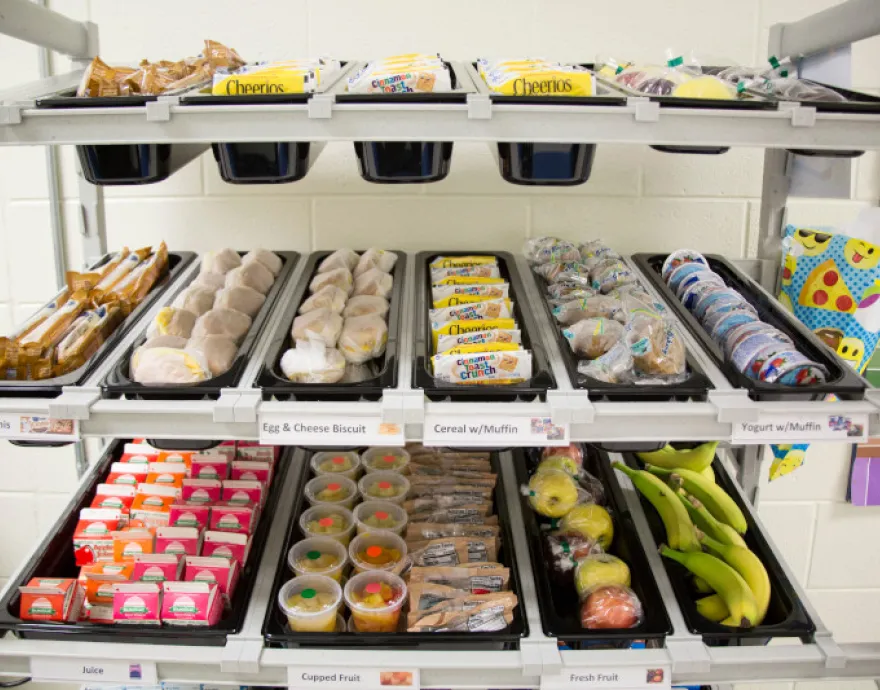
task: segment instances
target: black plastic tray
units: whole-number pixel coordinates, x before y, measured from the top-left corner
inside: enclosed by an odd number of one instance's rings
[[[510,527],[510,519],[500,469],[500,460],[495,452],[490,457],[493,471],[499,474],[493,497],[495,511],[501,531],[501,545],[497,560],[510,569],[509,590],[518,596],[518,604],[513,613],[513,619],[507,630],[488,633],[445,632],[441,633],[420,632],[374,633],[295,633],[289,629],[286,618],[277,605],[277,595],[282,585],[294,577],[287,562],[287,555],[292,545],[303,538],[299,528],[299,515],[308,506],[302,490],[310,474],[311,454],[307,454],[296,471],[301,473],[291,519],[272,587],[269,606],[263,626],[263,633],[267,646],[277,648],[322,647],[435,649],[440,650],[462,649],[473,650],[519,650],[520,639],[530,633],[524,613],[524,601]]]
[[[609,383],[592,378],[578,372],[577,368],[580,361],[572,351],[553,315],[546,297],[546,281],[532,271],[533,277],[541,294],[541,300],[545,312],[555,331],[558,345],[572,385],[578,388],[588,390],[591,401],[601,400],[629,402],[707,400],[708,392],[713,387],[699,363],[694,360],[690,351],[685,344],[686,360],[690,375],[686,380],[678,384],[668,385],[646,385]]]
[[[174,282],[182,270],[192,262],[196,255],[194,252],[168,252],[168,271],[154,286],[138,306],[119,325],[91,357],[87,362],[72,372],[56,377],[36,381],[0,380],[0,397],[56,397],[60,395],[64,386],[78,386],[85,380],[131,329],[145,312],[163,295],[168,286]],[[90,268],[95,269],[111,260],[112,254],[107,254]]]
[[[236,386],[278,297],[287,281],[299,257],[298,252],[286,251],[274,252],[284,261],[283,266],[259,311],[253,319],[251,326],[239,347],[233,364],[227,372],[198,383],[169,386],[139,384],[130,378],[130,359],[134,352],[146,339],[146,333],[123,353],[103,383],[104,397],[115,398],[124,395],[131,399],[166,400],[195,400],[207,398],[218,398],[223,388]],[[243,256],[247,252],[240,252]]]
[[[545,398],[547,390],[556,386],[541,334],[528,307],[527,293],[512,254],[508,252],[488,251],[452,251],[436,250],[420,252],[416,257],[416,279],[415,322],[416,326],[415,361],[413,369],[413,386],[424,390],[425,395],[432,401],[444,400],[477,402]],[[431,361],[433,350],[429,312],[432,306],[430,261],[437,256],[465,256],[472,255],[491,255],[497,258],[501,276],[510,283],[510,298],[514,304],[513,312],[522,334],[522,348],[532,352],[532,378],[527,382],[509,385],[458,385],[436,382],[432,374]]]
[[[551,520],[534,513],[526,497],[521,495],[521,506],[536,587],[544,635],[557,638],[574,649],[623,648],[648,645],[654,647],[663,646],[665,637],[674,631],[662,602],[662,597],[652,576],[648,560],[626,507],[619,485],[608,474],[610,470],[608,456],[589,446],[582,446],[584,453],[583,468],[601,481],[605,489],[605,503],[614,521],[614,538],[609,552],[626,562],[631,572],[631,587],[643,604],[645,618],[636,628],[617,630],[586,630],[580,624],[580,605],[575,587],[568,588],[554,581],[545,555],[543,535],[551,530]],[[531,471],[536,468],[540,459],[541,449],[513,450],[517,485],[528,485]]]
[[[284,450],[276,464],[273,482],[257,528],[253,535],[247,563],[241,571],[235,592],[219,623],[213,627],[156,626],[135,624],[111,625],[88,623],[56,623],[25,621],[19,618],[20,597],[18,588],[34,577],[76,578],[79,570],[74,561],[72,541],[80,510],[89,506],[95,494],[95,488],[108,473],[111,464],[121,456],[125,440],[114,440],[91,470],[90,481],[81,488],[74,498],[73,509],[59,518],[28,563],[0,601],[0,630],[11,630],[20,638],[74,642],[88,641],[139,644],[225,646],[227,636],[241,631],[274,513],[288,469],[292,452],[290,448]]]
[[[746,518],[748,529],[743,537],[749,549],[753,551],[766,568],[771,583],[771,597],[764,624],[751,628],[733,628],[710,621],[698,613],[695,602],[701,595],[695,593],[690,583],[690,574],[683,566],[666,558],[663,561],[687,627],[691,633],[701,635],[708,646],[752,646],[763,645],[773,638],[800,638],[804,643],[812,641],[815,627],[784,571],[769,545],[765,536],[755,523],[751,507],[742,497],[720,460],[716,458],[712,465],[717,484],[737,503]],[[666,541],[665,529],[658,513],[644,498],[639,496],[654,539],[658,547]],[[625,463],[636,469],[643,469],[644,465],[633,454],[624,454]]]
[[[757,309],[759,318],[777,328],[791,338],[797,350],[816,362],[824,365],[830,374],[825,384],[799,387],[753,380],[738,371],[693,315],[688,311],[663,280],[660,272],[667,254],[633,254],[633,259],[685,326],[697,339],[716,365],[734,386],[747,389],[752,399],[763,401],[819,400],[832,393],[842,399],[861,400],[868,384],[851,369],[840,361],[836,356],[815,334],[757,286],[755,282],[720,255],[705,255],[710,269],[720,275],[728,286],[736,290]]]
[[[264,363],[257,380],[263,392],[263,398],[268,400],[274,397],[280,400],[357,400],[361,399],[376,400],[380,399],[385,388],[395,388],[397,384],[397,357],[400,338],[401,317],[407,257],[404,252],[394,251],[398,258],[393,271],[393,286],[389,301],[388,324],[388,339],[379,372],[371,379],[356,383],[314,384],[296,383],[289,380],[280,369],[280,361],[285,351],[291,347],[291,327],[300,305],[308,295],[308,287],[320,262],[329,255],[332,251],[319,251],[311,254],[301,275],[299,284],[289,302],[285,305],[280,327],[270,343]]]

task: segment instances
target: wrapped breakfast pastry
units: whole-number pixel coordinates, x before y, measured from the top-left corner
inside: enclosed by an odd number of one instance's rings
[[[217,292],[214,296],[213,306],[220,308],[225,308],[234,310],[242,313],[252,318],[254,318],[265,302],[266,297],[255,289],[241,285],[234,287],[227,287]]]
[[[211,374],[209,365],[201,353],[161,347],[145,349],[140,349],[132,356],[131,367],[133,378],[138,383],[149,385],[160,385],[192,383],[210,378]]]
[[[263,295],[267,294],[273,285],[275,278],[271,271],[256,260],[230,270],[226,275],[226,279],[225,288],[231,288],[242,286],[251,288]]]
[[[247,264],[253,262],[257,262],[269,269],[273,276],[278,276],[283,266],[283,262],[279,256],[273,252],[262,248],[258,248],[247,253],[242,259],[242,264]]]
[[[228,371],[231,367],[239,346],[231,339],[223,335],[211,335],[193,337],[189,339],[184,348],[186,352],[193,352],[201,354],[208,366],[212,376],[218,376]]]
[[[322,342],[327,348],[335,348],[343,328],[343,317],[327,308],[319,308],[297,317],[293,321],[291,336],[294,341],[307,341],[316,340]]]
[[[341,381],[346,371],[346,361],[342,354],[335,348],[327,348],[322,343],[315,341],[299,341],[295,347],[287,350],[283,355],[279,366],[286,377],[292,381],[302,383],[335,383]]]
[[[384,353],[388,337],[388,331],[386,323],[383,317],[374,314],[362,316],[345,318],[338,341],[339,350],[348,362],[354,364],[361,364],[380,356]]]
[[[209,288],[198,286],[190,286],[177,296],[172,303],[172,307],[193,313],[197,317],[208,311],[214,306],[215,292]]]
[[[234,250],[229,248],[225,248],[220,250],[208,252],[202,256],[201,265],[201,274],[209,273],[226,274],[233,269],[242,265],[242,257]]]
[[[394,252],[373,248],[366,250],[359,258],[353,270],[353,275],[356,277],[374,268],[386,273],[390,273],[396,264],[398,256]]]
[[[298,310],[300,315],[319,309],[328,309],[336,314],[343,313],[347,305],[348,296],[346,292],[340,288],[334,285],[326,285],[314,293],[302,302]]]
[[[347,91],[353,93],[424,93],[452,91],[452,77],[448,66],[437,55],[412,54],[396,56],[370,62],[347,81]]]

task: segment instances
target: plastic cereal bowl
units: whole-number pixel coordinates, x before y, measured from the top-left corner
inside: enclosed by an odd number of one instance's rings
[[[349,545],[348,552],[353,565],[355,575],[364,572],[378,570],[392,572],[399,575],[404,569],[407,558],[407,545],[401,537],[389,532],[377,532],[370,534],[363,534],[354,538]]]
[[[379,471],[392,471],[405,474],[410,461],[410,456],[408,452],[401,448],[385,447],[369,448],[361,454],[361,461],[367,473],[371,473]]]
[[[315,477],[306,484],[304,491],[306,497],[310,505],[336,505],[351,509],[354,505],[358,498],[358,488],[354,481],[343,476],[328,474]]]
[[[395,574],[384,571],[368,571],[351,577],[344,589],[344,598],[352,616],[354,631],[359,632],[396,632],[402,607],[407,597],[407,587],[403,580]]]
[[[281,587],[278,594],[278,604],[287,618],[291,630],[295,632],[335,632],[337,625],[337,617],[342,598],[342,589],[337,581],[325,576],[307,575],[290,580]]]
[[[343,507],[328,505],[316,505],[301,513],[299,524],[302,532],[306,537],[329,537],[347,546],[355,527],[354,518],[351,512]]]
[[[407,514],[399,505],[385,501],[365,501],[355,507],[353,512],[356,523],[357,534],[381,532],[389,532],[402,535],[408,520]]]
[[[409,480],[396,472],[380,471],[365,475],[357,484],[364,501],[380,500],[399,504],[403,503],[410,488]]]
[[[359,475],[361,467],[361,462],[358,453],[351,451],[327,451],[314,454],[310,463],[313,471],[317,476],[328,474],[336,476],[342,476],[355,481]]]
[[[329,577],[341,583],[343,572],[348,561],[348,552],[345,546],[335,539],[328,537],[312,537],[300,541],[292,546],[288,553],[288,565],[296,576],[321,575]]]

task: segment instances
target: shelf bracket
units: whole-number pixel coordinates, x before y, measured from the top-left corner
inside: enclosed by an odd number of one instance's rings
[[[234,421],[239,422],[255,424],[257,421],[258,406],[262,400],[262,393],[260,389],[254,389],[241,391],[238,399],[235,403],[234,410]]]
[[[395,423],[403,425],[410,424],[423,424],[425,417],[425,400],[423,391],[419,389],[409,390],[386,389],[383,393],[381,404],[381,413],[383,422]]]
[[[233,674],[260,674],[260,659],[264,644],[263,639],[237,639],[227,638],[227,642],[222,656],[220,668],[221,672]]]
[[[749,397],[747,391],[743,389],[716,389],[708,391],[708,399],[716,408],[718,412],[717,420],[721,423],[733,423],[758,421],[760,417],[760,410]]]
[[[816,108],[812,107],[799,106],[791,109],[791,123],[793,127],[814,127],[816,123],[816,118],[817,112]]]
[[[326,93],[313,94],[307,103],[308,111],[308,117],[311,119],[328,119],[332,118],[332,108],[335,101],[334,94]]]
[[[176,97],[165,97],[153,102],[147,102],[145,106],[146,118],[148,122],[168,122],[171,118],[171,105],[177,105],[180,100]]]
[[[488,95],[479,93],[472,93],[467,96],[468,119],[492,119],[492,101]]]
[[[0,105],[0,125],[12,125],[19,124],[23,121],[21,115],[22,109],[22,104],[15,104],[13,105]]]
[[[49,417],[56,419],[68,419],[85,420],[89,419],[91,405],[102,398],[102,392],[100,388],[70,387],[65,386],[62,390],[61,396],[49,401],[48,406]]]
[[[711,657],[701,638],[696,636],[689,636],[682,638],[667,637],[666,646],[670,657],[673,674],[708,674],[711,668]]]
[[[235,422],[235,408],[240,396],[240,391],[233,389],[221,389],[220,396],[213,406],[213,421],[216,423],[230,423]]]
[[[524,638],[520,644],[520,652],[522,671],[523,676],[559,675],[562,671],[563,663],[555,640],[541,637],[537,639]]]
[[[595,419],[595,407],[589,398],[588,390],[574,390],[568,391],[552,390],[547,392],[547,400],[551,410],[551,419],[554,424],[592,424]]]
[[[639,122],[658,122],[660,117],[660,108],[659,103],[653,102],[646,98],[642,97],[628,97],[626,105],[634,107],[634,119]]]
[[[834,640],[830,633],[822,635],[817,634],[815,638],[815,643],[819,648],[825,658],[825,668],[840,669],[847,667],[847,656]]]

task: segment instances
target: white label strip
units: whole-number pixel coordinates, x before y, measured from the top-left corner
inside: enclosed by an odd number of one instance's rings
[[[404,446],[403,425],[386,423],[377,417],[354,417],[345,420],[333,415],[309,416],[294,418],[288,414],[267,412],[259,416],[259,432],[260,442],[267,444],[326,446],[359,445]]]
[[[549,417],[480,416],[481,417],[427,415],[424,423],[423,442],[426,446],[460,445],[477,447],[484,446],[563,446],[568,444],[569,432],[569,425],[553,425]]]
[[[357,668],[333,669],[325,667],[310,667],[296,666],[288,668],[288,686],[293,689],[300,688],[346,688],[352,690],[380,690],[384,688],[396,687],[414,690],[419,689],[419,669],[391,669]]]
[[[806,413],[802,414],[782,413],[780,414],[763,414],[758,422],[738,422],[733,425],[732,443],[755,444],[786,442],[836,441],[850,443],[862,443],[867,440],[868,426],[868,413],[845,415]]]
[[[148,685],[157,685],[157,671],[155,662],[140,662],[134,663],[129,661],[76,659],[32,657],[30,663],[31,674],[33,681],[59,681],[71,683],[79,682],[87,684]]]
[[[53,441],[79,441],[78,421],[70,419],[54,419],[44,415],[33,415],[17,413],[0,413],[0,438],[14,440]]]
[[[542,675],[541,680],[541,690],[569,690],[573,688],[606,688],[618,690],[660,689],[671,687],[671,674],[669,666],[649,667],[598,667],[566,668],[565,672],[557,675]]]

